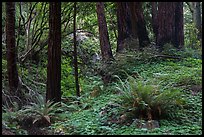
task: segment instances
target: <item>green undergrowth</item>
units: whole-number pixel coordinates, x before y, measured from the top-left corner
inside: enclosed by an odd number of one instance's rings
[[[63,114],[59,114],[59,119],[49,127],[57,134],[60,133],[68,135],[138,135],[202,135],[202,65],[202,59],[188,58],[184,58],[180,60],[169,59],[163,60],[156,60],[140,64],[134,65],[134,63],[127,68],[131,68],[131,70],[127,70],[125,65],[123,69],[124,72],[134,77],[135,73],[144,81],[148,81],[150,84],[155,83],[165,90],[169,89],[171,90],[175,89],[180,91],[185,99],[185,105],[181,107],[173,107],[166,116],[166,117],[158,120],[160,127],[154,129],[138,128],[133,124],[122,124],[114,123],[113,120],[119,118],[123,113],[119,110],[121,108],[112,104],[116,104],[115,100],[119,98],[120,93],[118,92],[115,84],[117,81],[104,86],[99,76],[86,77],[83,81],[82,91],[83,91],[81,99],[81,105],[71,104],[74,109],[64,108]],[[105,108],[107,112],[106,116],[102,114],[102,113]],[[123,75],[123,79],[125,79],[125,75]],[[115,107],[110,108],[111,105]],[[134,73],[127,73],[130,72],[134,72]]]
[[[83,76],[80,75],[80,82],[81,96],[80,98],[75,97],[73,68],[70,65],[70,59],[63,59],[62,64],[62,78],[61,83],[62,93],[62,104],[58,112],[50,116],[51,124],[49,127],[51,134],[80,135],[202,135],[202,60],[191,56],[180,57],[179,59],[158,57],[157,53],[153,53],[145,51],[137,54],[133,53],[120,54],[116,56],[114,61],[106,66],[102,66],[105,64],[101,64],[91,69],[96,69],[102,67],[103,73],[113,76],[109,84],[104,84],[101,76],[96,73]],[[159,128],[150,129],[142,128],[138,128],[131,122],[118,122],[124,114],[128,114],[120,107],[124,104],[122,95],[117,86],[119,83],[118,76],[124,84],[128,76],[133,77],[139,87],[139,90],[149,94],[149,90],[167,91],[170,93],[174,91],[179,91],[179,96],[184,99],[185,103],[181,106],[171,106],[167,109],[161,110],[166,112],[163,118],[158,118]],[[37,91],[44,91],[45,87],[46,71],[45,63],[38,66],[24,66],[19,70],[19,74],[26,85],[35,85],[32,81],[39,82],[38,85]],[[17,111],[10,110],[10,108],[5,108],[2,114],[3,121],[3,125],[15,132],[17,134],[27,134],[19,125],[18,120],[22,117],[17,108]],[[2,77],[4,81],[6,80],[5,69],[4,69]],[[6,69],[6,61],[3,59],[2,66]],[[147,103],[143,97],[141,103]],[[80,74],[85,70],[80,69]],[[31,81],[25,80],[32,77]],[[131,116],[132,120],[136,118]],[[30,68],[38,68],[36,69],[28,69]],[[35,89],[35,87],[31,87],[31,89]],[[78,105],[78,100],[81,103]],[[128,99],[135,99],[134,97]],[[39,110],[44,110],[47,108],[41,109]]]

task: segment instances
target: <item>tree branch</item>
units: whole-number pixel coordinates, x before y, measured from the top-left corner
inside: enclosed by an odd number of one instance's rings
[[[193,6],[191,3],[193,2],[186,2],[186,3],[188,6],[192,14],[193,14],[194,11]]]

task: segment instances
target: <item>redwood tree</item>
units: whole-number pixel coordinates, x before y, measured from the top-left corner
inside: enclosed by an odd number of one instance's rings
[[[136,15],[137,19],[137,33],[139,41],[140,48],[142,48],[148,45],[150,42],[147,31],[146,26],[146,24],[144,18],[142,6],[142,2],[135,2]]]
[[[136,11],[137,9],[136,10],[137,6],[136,8],[136,2],[127,2],[128,6],[130,10],[130,14],[131,28],[131,34],[132,38],[133,38],[137,39],[138,37],[137,28],[138,30],[137,25],[138,20]]]
[[[176,3],[175,7],[176,5],[175,10],[175,43],[174,41],[175,45],[174,45],[177,49],[181,49],[184,48],[184,29],[183,14],[183,2],[176,2],[175,5]]]
[[[128,38],[134,39],[138,39],[139,41],[139,47],[142,48],[147,45],[149,44],[149,39],[148,34],[146,28],[144,17],[143,13],[142,4],[141,2],[117,2],[117,13],[118,31],[118,35],[117,48],[117,52],[121,51],[125,48],[124,44],[124,40]]]
[[[61,100],[61,83],[60,85],[61,77],[61,3],[59,2],[50,2],[49,7],[49,34],[48,53],[48,58],[47,77],[47,84],[46,101],[51,100],[55,102],[60,102]]]
[[[7,55],[7,65],[8,77],[10,92],[13,93],[18,89],[19,80],[18,77],[17,65],[16,61],[17,55],[16,55],[15,38],[15,3],[13,2],[6,2],[6,37]]]
[[[96,3],[96,7],[98,22],[99,29],[100,41],[100,46],[102,55],[102,59],[104,60],[108,60],[113,58],[112,52],[109,39],[107,25],[105,15],[104,7],[104,3],[102,2],[98,2]]]
[[[160,50],[162,50],[164,45],[167,43],[171,43],[174,46],[179,49],[183,48],[184,44],[183,41],[184,37],[183,26],[183,6],[182,2],[159,2],[158,5],[158,13],[157,17],[158,21],[158,32],[156,40],[157,45]]]
[[[120,52],[121,51],[125,48],[124,44],[124,40],[128,38],[130,38],[131,26],[130,28],[131,23],[130,18],[130,12],[129,8],[127,4],[127,2],[118,2],[116,3],[117,9],[117,20],[118,32],[117,47],[116,52]]]

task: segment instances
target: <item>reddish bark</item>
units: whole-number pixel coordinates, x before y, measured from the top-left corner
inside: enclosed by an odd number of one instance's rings
[[[136,2],[127,2],[128,4],[128,6],[130,10],[130,14],[131,28],[131,34],[132,38],[133,38],[137,39],[138,37],[138,36],[137,33],[138,35],[137,30],[137,25],[138,19],[136,11],[137,9],[136,10],[137,6],[136,8]]]
[[[99,29],[100,41],[100,46],[102,55],[102,59],[104,60],[108,60],[112,58],[113,58],[113,57],[110,44],[109,39],[107,25],[105,15],[104,7],[104,3],[102,2],[97,2],[96,5],[97,14],[98,22]]]
[[[145,22],[142,7],[142,3],[140,2],[117,2],[117,11],[118,29],[118,35],[117,48],[117,52],[121,51],[125,48],[124,45],[124,40],[128,38],[139,39],[139,47],[141,48],[145,46],[149,43],[149,39],[145,24]]]
[[[15,3],[13,2],[6,2],[6,37],[7,55],[7,65],[8,77],[10,92],[13,93],[18,89],[18,83],[19,83],[17,67],[16,59],[17,55],[16,55],[15,38]]]
[[[176,3],[175,16],[175,47],[179,49],[185,48],[184,47],[184,30],[183,15],[183,2],[178,2]]]
[[[60,102],[61,100],[61,83],[60,85],[61,77],[61,3],[59,2],[50,2],[49,9],[49,34],[48,53],[48,58],[47,77],[47,84],[46,101],[51,100],[55,102]]]
[[[184,38],[183,35],[183,6],[182,2],[159,2],[158,7],[158,17],[157,15],[158,23],[158,31],[157,40],[156,40],[158,48],[161,50],[163,49],[164,44],[169,43],[170,43],[175,47],[179,49],[183,47],[184,43],[183,45]]]
[[[130,13],[128,5],[127,7],[127,2],[118,2],[116,3],[117,9],[117,18],[118,28],[118,32],[117,47],[116,52],[120,52],[121,51],[125,48],[124,45],[124,40],[130,37],[130,33],[131,29],[130,24]]]
[[[146,27],[146,23],[145,22],[143,13],[142,4],[141,2],[135,2],[136,15],[137,19],[137,33],[139,41],[140,48],[142,48],[148,45],[150,42],[147,31]]]
[[[175,33],[174,25],[175,17],[175,7],[174,2],[159,2],[158,7],[158,28],[157,43],[158,47],[162,49],[164,44],[167,43],[172,43],[173,41],[174,36],[173,36]]]

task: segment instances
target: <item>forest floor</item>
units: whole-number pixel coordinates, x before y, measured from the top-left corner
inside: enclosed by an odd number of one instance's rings
[[[38,129],[35,128],[27,130],[27,132],[21,131],[16,132],[16,134],[36,134],[75,135],[201,135],[202,133],[202,60],[189,57],[181,59],[169,58],[171,59],[163,59],[142,60],[142,62],[135,60],[131,60],[128,58],[119,59],[118,66],[107,68],[108,73],[116,75],[124,81],[126,77],[120,72],[124,71],[128,73],[128,75],[134,75],[135,73],[144,80],[149,81],[153,81],[163,88],[169,87],[167,88],[177,89],[181,91],[186,99],[186,102],[183,108],[170,112],[167,118],[157,120],[160,126],[156,128],[138,128],[133,121],[129,121],[125,117],[122,123],[121,121],[124,115],[120,110],[120,106],[116,102],[121,94],[116,87],[116,81],[105,85],[104,84],[99,75],[87,75],[83,81],[83,85],[81,85],[81,90],[80,105],[76,102],[76,98],[63,96],[62,100],[63,104],[61,107],[62,112],[55,114],[54,118],[51,118],[51,126],[42,129],[38,128]],[[17,126],[10,131],[20,130],[20,126]],[[122,71],[115,68],[116,67],[121,67]],[[116,73],[109,73],[114,71]]]
[[[170,114],[168,119],[158,119],[159,127],[151,129],[143,128],[137,128],[135,124],[131,122],[118,122],[122,115],[119,111],[118,106],[114,103],[120,95],[115,87],[115,83],[104,85],[98,76],[94,76],[87,78],[87,84],[82,88],[84,88],[81,99],[81,105],[82,106],[78,107],[74,104],[71,112],[69,108],[64,113],[59,115],[60,120],[53,124],[52,128],[56,133],[67,134],[92,135],[193,135],[202,134],[202,85],[201,81],[202,77],[202,60],[193,58],[186,58],[181,60],[169,59],[162,60],[156,61],[151,61],[148,63],[135,65],[134,63],[126,68],[131,68],[130,72],[137,72],[143,79],[153,81],[156,77],[156,82],[163,86],[163,87],[168,86],[171,88],[176,88],[180,90],[186,98],[186,105],[181,109]]]

